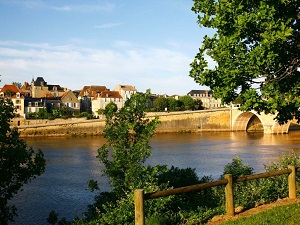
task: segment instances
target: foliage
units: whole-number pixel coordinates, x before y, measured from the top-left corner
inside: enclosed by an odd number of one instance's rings
[[[49,213],[49,217],[48,215],[47,221],[48,223],[53,225],[57,223],[58,219],[58,213],[53,210]]]
[[[288,182],[287,175],[278,176],[255,180],[239,183],[234,183],[235,203],[236,206],[242,205],[248,208],[254,207],[259,205],[275,201],[280,198],[284,198],[288,196]],[[265,167],[266,172],[278,170],[287,169],[288,165],[295,165],[296,167],[300,167],[300,157],[293,153],[290,154],[284,154],[280,156],[277,162],[273,162],[266,166]],[[237,157],[233,159],[232,163],[225,166],[223,175],[228,173],[233,174],[233,178],[235,179],[239,177],[252,174],[253,169],[247,165],[243,164],[241,159]],[[300,184],[300,176],[298,172],[297,177],[297,183]]]
[[[224,171],[222,177],[221,175],[221,179],[223,179],[225,174],[232,174],[233,179],[240,178],[238,177],[249,175],[253,173],[253,168],[248,165],[244,165],[241,158],[237,157],[236,156],[233,160],[232,158],[232,162],[228,164],[224,167]]]
[[[169,111],[175,111],[178,104],[176,99],[171,97],[167,98],[168,102],[168,106],[167,107]]]
[[[47,108],[40,108],[38,112],[38,118],[41,119],[47,119],[48,117],[48,113],[46,109]]]
[[[196,99],[198,100],[195,100],[195,109],[198,110],[203,110],[203,103],[200,99]]]
[[[61,116],[65,116],[68,115],[68,108],[65,106],[61,106],[59,109],[60,114]]]
[[[193,110],[195,106],[195,102],[193,98],[191,96],[187,95],[179,97],[178,101],[182,103],[184,111],[185,110]]]
[[[132,186],[119,198],[114,192],[105,192],[98,195],[97,204],[93,205],[93,219],[87,224],[131,224],[134,219],[133,191],[139,188],[143,188],[146,193],[173,188],[208,182],[213,180],[209,177],[203,177],[200,179],[196,176],[195,169],[188,168],[182,169],[172,166],[169,170],[166,166],[143,166],[140,175],[140,180]],[[165,197],[146,201],[145,205],[146,224],[203,224],[207,222],[215,215],[225,214],[225,205],[224,186],[205,189],[200,191]],[[249,208],[274,201],[280,198],[288,196],[287,177],[284,175],[274,177],[238,183],[234,183],[235,205],[237,206],[241,205]],[[237,157],[224,167],[223,175],[229,173],[233,174],[234,178],[252,174],[254,170],[248,165],[243,164],[242,159]],[[288,165],[294,164],[296,167],[300,167],[300,157],[293,153],[281,155],[278,161],[271,163],[266,167],[266,171],[282,169],[286,169]],[[297,180],[299,186],[299,176]]]
[[[24,184],[29,182],[30,180],[43,173],[45,168],[45,162],[42,151],[40,149],[35,155],[33,149],[27,146],[26,142],[19,138],[19,134],[17,128],[11,128],[9,123],[14,116],[14,107],[12,102],[8,99],[0,98],[0,224],[7,224],[9,221],[13,221],[13,217],[17,215],[15,206],[9,206],[8,202],[21,188]]]
[[[273,1],[269,0],[261,1],[253,0],[249,1],[231,0],[194,0],[194,5],[192,9],[198,16],[198,22],[200,26],[211,28],[216,32],[211,37],[205,36],[199,51],[191,65],[190,75],[197,83],[210,87],[215,98],[221,98],[223,103],[228,104],[241,95],[242,101],[241,110],[262,112],[276,114],[276,118],[281,124],[293,118],[300,120],[299,108],[300,104],[299,94],[300,72],[299,68],[300,64],[300,16],[299,18],[300,4],[299,0],[283,0]],[[208,67],[208,61],[212,59],[216,64]]]
[[[145,110],[151,94],[147,92],[146,94],[139,93],[134,95],[126,101],[124,106],[119,111],[114,104],[110,104],[105,108],[104,113],[106,119],[106,123],[103,135],[109,143],[103,145],[98,151],[98,157],[100,162],[104,164],[105,168],[103,172],[109,179],[114,191],[121,195],[127,191],[129,187],[133,186],[140,181],[143,168],[143,164],[147,158],[151,155],[151,147],[149,143],[149,140],[154,134],[155,129],[159,123],[158,118],[151,120],[145,118]]]
[[[158,109],[156,110],[159,111],[165,111],[165,108],[169,107],[168,106],[168,99],[164,97],[161,96],[155,99],[153,105],[154,103],[154,108]]]
[[[11,83],[20,89],[22,85],[20,82],[13,82]]]

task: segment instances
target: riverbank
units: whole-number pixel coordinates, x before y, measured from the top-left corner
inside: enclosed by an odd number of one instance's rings
[[[230,114],[228,110],[222,110],[206,111],[202,110],[201,112],[197,111],[175,112],[165,113],[167,112],[157,113],[148,113],[147,118],[151,119],[158,115],[161,123],[160,123],[156,130],[156,133],[183,133],[206,132],[222,132],[231,130]],[[87,120],[86,118],[68,118],[70,119],[40,120],[30,120],[20,119],[14,121],[13,126],[17,126],[21,137],[55,136],[89,136],[102,135],[105,126],[105,122],[104,118]]]

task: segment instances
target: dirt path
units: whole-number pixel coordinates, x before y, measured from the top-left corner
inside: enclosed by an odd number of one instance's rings
[[[213,217],[211,221],[206,224],[209,225],[217,225],[222,223],[228,220],[231,220],[236,219],[241,217],[250,216],[263,211],[271,208],[277,206],[285,205],[289,204],[296,203],[300,202],[300,199],[292,199],[286,198],[284,199],[279,199],[278,201],[268,204],[259,206],[255,208],[250,209],[235,215],[234,217],[230,216],[222,215]]]

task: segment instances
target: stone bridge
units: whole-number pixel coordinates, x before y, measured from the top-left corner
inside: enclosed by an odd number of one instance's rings
[[[227,108],[221,109],[193,111],[162,113],[157,113],[162,123],[161,124],[156,131],[161,132],[181,132],[189,131],[193,132],[200,131],[235,131],[258,132],[262,132],[272,134],[276,133],[281,134],[288,133],[290,129],[299,129],[300,125],[295,121],[290,121],[284,125],[280,125],[274,120],[275,116],[271,114],[267,115],[263,113],[259,114],[255,111],[243,112],[234,107],[233,109]]]

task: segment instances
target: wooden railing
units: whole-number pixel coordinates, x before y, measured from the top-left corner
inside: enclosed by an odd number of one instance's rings
[[[296,171],[300,172],[300,168],[296,169],[295,166],[288,166],[288,169],[281,170],[250,175],[238,178],[234,180],[233,179],[231,174],[224,175],[224,179],[212,182],[205,183],[188,186],[149,193],[145,194],[143,189],[139,189],[135,190],[134,194],[135,214],[135,225],[145,225],[144,203],[146,200],[178,194],[194,191],[198,191],[202,189],[225,185],[226,211],[227,216],[234,216],[235,213],[234,208],[234,204],[233,183],[240,182],[257,179],[264,178],[286,174],[288,174],[289,199],[296,199]]]

